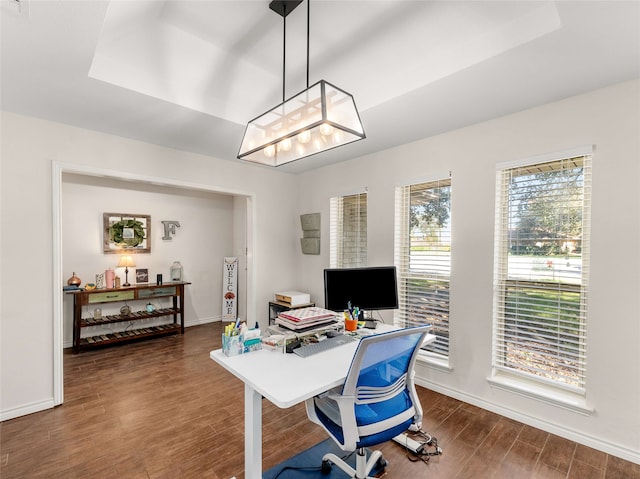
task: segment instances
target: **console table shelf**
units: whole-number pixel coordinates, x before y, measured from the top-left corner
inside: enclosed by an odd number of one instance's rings
[[[164,335],[176,334],[180,332],[180,324],[169,323],[171,324],[153,326],[145,328],[127,330],[119,332],[81,338],[79,344],[81,348],[85,348],[104,346],[114,343],[143,339],[143,338],[156,337]]]
[[[106,324],[129,321],[159,317],[176,314],[180,314],[179,310],[171,308],[163,308],[150,313],[146,311],[133,312],[128,315],[123,315],[119,314],[115,315],[106,315],[99,319],[96,319],[92,317],[83,318],[81,321],[81,327],[97,326]]]
[[[82,350],[105,346],[113,344],[172,334],[184,333],[184,286],[190,284],[186,282],[171,282],[161,285],[151,284],[138,284],[116,289],[86,290],[70,291],[66,293],[73,295],[74,302],[73,315],[73,348],[75,354]],[[126,304],[130,301],[149,301],[157,298],[171,298],[172,303],[171,307],[164,307],[150,312],[146,310],[132,311],[128,314],[109,314],[98,318],[82,316],[84,306],[96,306],[106,303],[122,303]],[[82,328],[129,322],[134,326],[136,321],[167,316],[173,317],[173,323],[149,326],[141,325],[129,327],[122,331],[110,332],[82,337]]]

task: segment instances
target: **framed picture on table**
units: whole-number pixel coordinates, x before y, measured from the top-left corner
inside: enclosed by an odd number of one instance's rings
[[[149,278],[148,269],[144,268],[138,268],[140,269],[136,269],[136,283],[147,283],[149,282]]]

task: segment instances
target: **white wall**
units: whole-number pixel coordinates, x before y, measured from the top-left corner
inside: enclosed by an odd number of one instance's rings
[[[52,366],[54,362],[53,319],[54,295],[62,292],[53,290],[54,230],[52,207],[52,170],[54,162],[86,169],[103,169],[119,176],[152,177],[165,181],[216,190],[238,196],[246,195],[253,203],[251,236],[245,242],[254,246],[252,254],[254,281],[253,295],[248,296],[247,320],[267,322],[267,303],[273,296],[274,290],[290,287],[295,271],[295,255],[299,234],[298,228],[281,220],[297,216],[291,193],[296,187],[296,177],[278,171],[179,151],[10,113],[2,112],[1,120],[0,173],[0,209],[2,224],[0,235],[0,419],[7,419],[53,406],[54,388]],[[69,278],[66,269],[58,280],[64,282]],[[188,275],[194,271],[185,266]]]
[[[164,281],[169,281],[170,265],[179,260],[184,269],[184,280],[191,283],[185,290],[185,318],[187,326],[221,320],[222,266],[224,256],[233,256],[234,214],[234,197],[228,195],[74,174],[63,174],[62,195],[62,261],[64,278],[69,278],[74,271],[85,283],[95,282],[95,275],[111,267],[125,281],[124,268],[116,268],[121,255],[102,252],[103,213],[112,212],[131,214],[150,215],[151,226],[149,233],[151,252],[132,255],[137,267],[129,269],[129,283],[135,284],[136,268],[145,268],[149,272],[148,282],[156,282],[156,274],[162,274]],[[64,346],[71,347],[73,338],[72,321],[73,297],[65,294]],[[180,224],[171,240],[164,240],[163,220],[178,220]],[[101,305],[104,314],[109,305]],[[101,330],[95,330],[90,334],[101,334]],[[109,325],[110,331],[115,325]]]
[[[139,175],[152,175],[173,180],[248,192],[254,202],[255,231],[248,231],[247,244],[254,239],[255,296],[248,303],[261,321],[266,322],[267,304],[274,290],[294,288],[310,292],[314,300],[322,303],[322,269],[328,265],[329,197],[369,189],[369,264],[393,263],[393,194],[394,186],[453,174],[453,260],[451,298],[451,373],[420,365],[418,373],[421,381],[450,394],[640,463],[640,294],[640,194],[637,187],[640,176],[640,81],[633,81],[297,176],[173,150],[8,113],[2,113],[0,181],[1,218],[0,337],[0,413],[4,419],[52,405],[52,234],[52,160]],[[584,416],[489,387],[486,378],[491,374],[492,272],[495,171],[496,163],[587,145],[594,144],[591,281],[589,299],[587,399],[596,413]],[[322,243],[320,256],[301,255],[299,214],[322,212]]]
[[[399,185],[452,176],[451,359],[452,372],[419,365],[418,375],[422,383],[456,397],[595,447],[603,447],[612,453],[640,463],[640,195],[638,185],[640,177],[640,81],[636,80],[466,128],[307,173],[299,176],[299,213],[322,212],[322,246],[321,257],[299,256],[299,287],[322,299],[322,268],[329,263],[328,240],[329,197],[368,186],[368,223],[369,265],[393,264],[394,188]],[[586,416],[490,387],[486,379],[491,375],[493,250],[495,178],[496,164],[507,161],[584,146],[595,145],[593,164],[591,277],[589,290],[587,404],[594,408],[594,414]]]

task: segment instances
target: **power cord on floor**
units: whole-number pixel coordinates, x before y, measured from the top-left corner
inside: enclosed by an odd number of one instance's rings
[[[288,470],[296,471],[301,472],[318,472],[322,470],[321,467],[313,467],[293,466],[284,466],[276,475],[273,479],[278,479],[282,473]]]
[[[413,462],[421,461],[427,464],[432,456],[438,456],[443,454],[442,450],[439,446],[436,438],[421,430],[416,431],[407,431],[405,434],[408,439],[419,443],[418,447],[411,448],[406,444],[396,441],[400,444],[403,445],[407,453],[408,459]]]

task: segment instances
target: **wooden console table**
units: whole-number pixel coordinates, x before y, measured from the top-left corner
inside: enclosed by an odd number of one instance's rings
[[[184,286],[190,284],[186,282],[169,282],[162,285],[150,284],[137,284],[126,287],[111,289],[68,291],[67,294],[72,294],[74,299],[73,316],[73,350],[75,354],[82,350],[105,346],[113,344],[172,334],[184,334]],[[92,316],[82,317],[83,307],[93,305],[97,307],[104,303],[110,303],[121,302],[125,304],[130,301],[150,301],[154,298],[172,297],[172,307],[163,308],[148,312],[143,303],[139,307],[143,310],[137,311],[132,308],[129,314],[121,314],[103,315],[99,319]],[[115,323],[130,322],[151,318],[163,317],[164,316],[173,316],[173,323],[145,327],[141,325],[137,328],[123,331],[86,337],[81,336],[81,329],[92,326],[98,326]],[[178,324],[178,314],[181,318]]]

